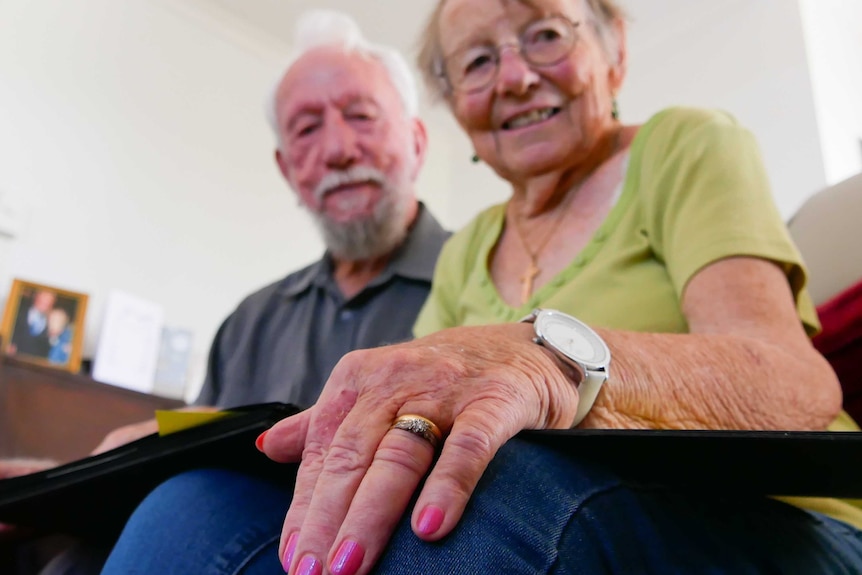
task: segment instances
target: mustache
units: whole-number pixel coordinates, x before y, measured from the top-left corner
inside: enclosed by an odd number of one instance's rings
[[[385,175],[379,170],[375,168],[367,166],[355,166],[344,170],[340,170],[328,172],[321,180],[314,189],[313,196],[316,201],[320,202],[326,194],[341,186],[365,183],[374,183],[382,187],[386,185],[387,180]]]

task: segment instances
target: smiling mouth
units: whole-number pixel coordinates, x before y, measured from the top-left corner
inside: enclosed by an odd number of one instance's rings
[[[512,130],[521,128],[545,121],[560,112],[560,107],[549,107],[540,109],[532,110],[516,116],[508,120],[502,124],[503,130]]]

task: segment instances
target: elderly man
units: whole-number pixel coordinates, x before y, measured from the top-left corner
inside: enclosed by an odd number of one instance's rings
[[[196,405],[222,407],[272,401],[288,402],[304,407],[314,403],[332,368],[347,351],[410,339],[411,327],[428,292],[437,255],[448,235],[416,197],[415,185],[426,151],[426,130],[417,115],[418,101],[415,81],[404,58],[396,50],[368,43],[352,20],[338,12],[316,11],[308,13],[298,24],[294,60],[276,84],[267,107],[267,116],[276,136],[275,162],[285,179],[318,225],[327,250],[320,260],[248,296],[222,324],[211,347],[207,375]],[[113,432],[97,450],[102,451],[155,430],[153,421]]]
[[[447,234],[415,197],[415,183],[426,151],[426,131],[416,114],[418,105],[414,81],[402,56],[393,50],[366,43],[351,20],[336,13],[311,13],[300,23],[296,49],[299,55],[274,89],[269,117],[278,141],[274,157],[282,174],[316,222],[328,249],[322,259],[247,297],[221,327],[212,346],[207,379],[196,403],[223,406],[254,402],[282,401],[304,406],[313,405],[334,364],[348,351],[404,340],[411,336],[411,327],[429,290],[434,263]]]
[[[316,222],[327,249],[322,259],[248,296],[222,324],[212,344],[206,380],[195,404],[221,407],[275,401],[307,406],[314,403],[335,363],[348,351],[409,339],[415,318],[429,291],[435,260],[448,234],[416,198],[415,185],[426,151],[426,131],[417,115],[418,101],[416,86],[406,61],[397,51],[368,43],[350,18],[335,12],[310,12],[298,24],[294,60],[274,88],[267,111],[276,136],[275,160],[284,178]],[[95,451],[101,452],[155,431],[155,421],[146,421],[113,431]],[[93,563],[92,557],[82,557],[81,549],[54,560],[51,573],[72,573],[68,563]]]
[[[416,197],[415,182],[422,165],[427,144],[425,127],[417,115],[418,99],[415,81],[403,56],[395,50],[367,42],[353,21],[341,13],[313,10],[298,23],[294,59],[275,86],[267,106],[267,117],[276,135],[275,160],[282,175],[316,222],[327,249],[322,259],[248,296],[222,324],[212,344],[205,381],[195,405],[222,407],[276,401],[307,407],[315,402],[335,363],[349,351],[410,339],[412,325],[429,290],[437,255],[448,235]],[[99,453],[156,431],[154,420],[115,429],[95,451]]]

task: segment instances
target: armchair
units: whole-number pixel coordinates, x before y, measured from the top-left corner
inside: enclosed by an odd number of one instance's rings
[[[809,269],[809,288],[824,330],[812,340],[816,348],[828,359],[839,378],[844,394],[844,408],[857,422],[862,421],[862,252],[862,177],[862,173],[818,192],[806,201],[788,223],[788,227]]]

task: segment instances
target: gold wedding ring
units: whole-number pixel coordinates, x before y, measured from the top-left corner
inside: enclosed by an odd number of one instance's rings
[[[442,434],[438,426],[430,420],[422,416],[413,414],[405,414],[397,417],[389,428],[391,429],[399,429],[407,431],[421,437],[430,443],[436,451],[442,441]]]

